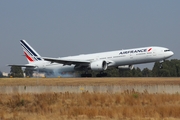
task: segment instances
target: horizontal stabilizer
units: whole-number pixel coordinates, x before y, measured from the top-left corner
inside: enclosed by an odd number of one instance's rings
[[[23,64],[17,64],[15,65],[7,65],[10,66],[23,67],[33,67],[33,68],[37,66],[33,65]]]

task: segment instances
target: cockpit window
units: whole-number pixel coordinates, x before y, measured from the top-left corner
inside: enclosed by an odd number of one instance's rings
[[[164,50],[164,52],[167,52],[171,50],[169,50]]]

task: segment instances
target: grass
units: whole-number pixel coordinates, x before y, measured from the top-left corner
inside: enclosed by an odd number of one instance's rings
[[[167,120],[169,119],[174,120],[180,118],[180,94],[150,94],[146,92],[142,93],[132,92],[126,91],[120,94],[98,93],[91,93],[87,92],[79,93],[55,93],[33,94],[0,94],[0,119],[27,120],[36,120],[40,119],[47,120],[51,119],[54,120],[65,119],[63,120],[70,119],[81,119],[85,120],[92,119],[108,119],[119,120],[123,119],[132,120],[130,119],[137,120],[141,119],[144,120],[150,120],[155,119],[160,120],[162,119]]]
[[[123,120],[162,120],[171,120],[180,119],[180,94],[150,94],[146,91],[143,93],[139,93],[132,91],[124,91],[126,92],[113,94],[107,93],[91,93],[87,92],[77,93],[54,93],[32,94],[0,94],[0,120],[36,120],[40,119],[47,120],[57,120],[61,119],[65,120],[69,119],[74,120],[76,119],[81,120],[97,119],[96,120],[102,119]],[[158,85],[156,84],[165,85],[180,85],[180,78],[0,78],[0,86],[9,86],[20,85],[27,86],[46,85],[44,86],[53,85],[57,86],[66,85],[74,86],[83,85],[103,85]]]
[[[177,78],[146,78],[140,77],[142,78],[0,78],[0,86],[22,85],[24,86],[33,85],[31,86],[40,85],[47,85],[45,86],[52,85],[74,85],[99,85],[136,85],[138,84],[149,85],[159,84],[163,85],[168,84],[173,85],[171,84],[177,85],[179,84],[180,86],[180,78],[176,77]]]

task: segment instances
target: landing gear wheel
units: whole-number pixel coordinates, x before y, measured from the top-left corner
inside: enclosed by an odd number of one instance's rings
[[[92,74],[91,74],[83,73],[85,74],[81,74],[81,77],[92,77]]]
[[[163,60],[158,63],[160,63],[160,67],[158,68],[163,69],[163,63],[166,61],[164,60]]]

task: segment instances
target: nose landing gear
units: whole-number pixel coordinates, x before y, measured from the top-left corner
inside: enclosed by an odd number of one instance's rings
[[[165,60],[163,60],[159,62],[160,64],[160,69],[164,68],[163,67],[163,62],[165,62]]]

